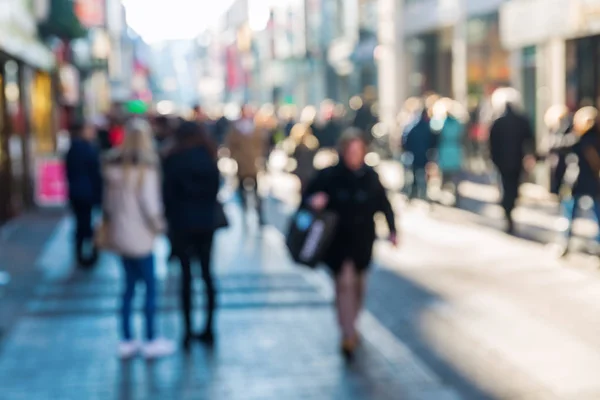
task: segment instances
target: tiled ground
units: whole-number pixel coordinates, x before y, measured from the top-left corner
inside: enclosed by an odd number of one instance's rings
[[[72,271],[68,254],[69,223],[65,222],[46,248],[39,265],[46,278],[36,289],[34,298],[27,303],[26,314],[6,338],[0,357],[0,396],[3,400],[158,399],[264,400],[327,399],[389,399],[442,400],[459,398],[454,392],[446,388],[430,370],[368,313],[361,321],[364,341],[355,361],[349,366],[338,353],[338,333],[331,305],[331,294],[313,281],[314,275],[291,266],[284,251],[280,235],[269,227],[260,236],[252,229],[245,233],[235,228],[220,235],[216,245],[215,264],[219,284],[218,343],[212,351],[198,346],[188,356],[180,352],[170,358],[149,363],[139,359],[121,363],[115,356],[118,327],[116,315],[120,288],[118,261],[107,255],[93,272]],[[162,281],[159,326],[164,337],[180,338],[180,322],[177,311],[177,266],[165,264],[165,243],[157,245],[158,273]],[[200,282],[197,286],[198,304],[203,300]],[[239,221],[237,210],[229,209],[235,221]],[[139,328],[142,322],[139,314],[135,321]],[[198,310],[197,316],[200,321],[203,314]]]

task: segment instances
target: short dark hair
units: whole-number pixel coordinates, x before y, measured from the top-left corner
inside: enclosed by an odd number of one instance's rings
[[[74,137],[80,137],[83,133],[86,124],[85,123],[82,119],[77,118],[70,122],[69,125],[68,130],[69,128],[69,133]]]
[[[208,151],[208,152],[213,159],[217,159],[217,146],[204,124],[200,124],[190,121],[184,121],[179,125],[175,131],[175,136],[176,144],[174,152],[178,152],[187,149],[195,147],[201,147]]]

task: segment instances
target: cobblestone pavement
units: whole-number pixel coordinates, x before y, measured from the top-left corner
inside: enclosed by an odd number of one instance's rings
[[[6,337],[0,355],[0,396],[3,400],[136,399],[290,399],[388,399],[443,400],[461,398],[449,388],[401,342],[367,312],[361,320],[364,342],[354,363],[348,366],[338,354],[338,335],[331,304],[331,286],[321,274],[307,272],[290,264],[285,253],[281,236],[275,229],[267,228],[259,236],[255,228],[241,229],[239,210],[232,205],[228,209],[236,227],[220,234],[216,246],[215,265],[220,291],[218,321],[218,343],[213,351],[198,346],[188,357],[181,353],[163,360],[147,363],[140,359],[120,363],[115,356],[118,326],[116,315],[120,288],[118,262],[113,256],[104,255],[98,268],[90,272],[73,271],[68,241],[72,224],[68,219],[60,224],[37,264],[43,279],[35,288],[34,295],[26,304],[26,312]],[[179,338],[181,333],[176,300],[178,268],[166,264],[166,243],[157,244],[158,273],[161,279],[160,330],[165,337]],[[197,304],[202,303],[201,288],[197,287]],[[140,329],[142,322],[138,314],[135,325]]]

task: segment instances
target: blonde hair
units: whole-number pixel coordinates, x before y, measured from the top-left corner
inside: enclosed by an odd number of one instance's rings
[[[580,134],[584,134],[592,128],[596,124],[598,117],[598,110],[594,107],[588,106],[582,108],[575,113],[574,118],[574,127],[576,132]]]
[[[119,151],[121,160],[127,180],[130,172],[134,167],[142,168],[142,172],[148,167],[154,168],[158,162],[158,156],[154,144],[152,130],[150,124],[146,121],[140,118],[135,118],[127,123],[125,131],[125,136],[124,141]],[[143,179],[143,172],[140,178],[140,183]]]

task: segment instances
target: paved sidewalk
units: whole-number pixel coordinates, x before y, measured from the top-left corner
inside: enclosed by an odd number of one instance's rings
[[[245,399],[338,399],[342,400],[363,399],[443,400],[460,398],[368,312],[361,321],[364,343],[354,363],[348,367],[338,353],[338,334],[331,304],[331,286],[322,274],[307,272],[290,264],[284,249],[281,235],[270,227],[260,235],[251,227],[246,234],[240,229],[240,214],[235,206],[228,206],[234,228],[220,234],[216,246],[215,265],[219,286],[218,343],[212,352],[197,346],[189,356],[179,353],[170,358],[150,363],[139,360],[121,363],[115,356],[118,326],[116,317],[120,287],[118,262],[113,256],[104,256],[99,267],[91,272],[72,271],[67,239],[72,226],[68,220],[60,225],[39,262],[45,280],[36,289],[34,299],[27,303],[27,313],[7,338],[0,357],[0,396],[3,400],[136,399]],[[158,272],[162,282],[159,323],[161,332],[168,337],[179,338],[181,334],[176,302],[177,268],[166,264],[166,245],[162,243],[157,246]],[[138,329],[142,322],[138,314],[136,322]]]
[[[12,220],[0,228],[0,272],[4,273],[10,277],[9,285],[0,288],[0,338],[13,326],[14,322],[24,310],[25,303],[33,294],[36,285],[40,279],[40,275],[36,267],[36,259],[40,256],[45,244],[53,234],[57,224],[63,217],[66,212],[59,210],[39,210],[25,214]]]

